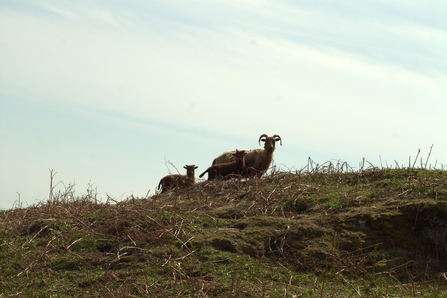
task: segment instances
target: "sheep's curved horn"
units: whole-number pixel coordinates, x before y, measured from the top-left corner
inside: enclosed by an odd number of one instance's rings
[[[258,142],[260,146],[261,144],[260,145],[261,138],[265,137],[269,137],[265,134],[262,134],[259,138]]]
[[[273,137],[275,140],[275,141],[279,141],[275,138],[278,138],[280,142],[281,147],[282,145],[282,141],[280,136],[275,134]]]

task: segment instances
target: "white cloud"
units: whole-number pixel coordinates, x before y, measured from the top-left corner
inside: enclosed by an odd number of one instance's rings
[[[43,4],[43,8],[48,10],[49,11],[59,15],[65,18],[68,18],[73,19],[76,15],[74,12],[57,6],[50,3],[41,3]]]

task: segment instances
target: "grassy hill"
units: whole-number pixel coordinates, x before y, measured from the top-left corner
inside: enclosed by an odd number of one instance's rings
[[[353,171],[344,165],[329,164],[300,173],[275,172],[261,179],[200,182],[190,189],[142,198],[130,197],[124,202],[110,204],[97,202],[95,193],[91,190],[78,198],[70,186],[39,205],[0,212],[0,297],[447,297],[447,172],[439,170],[411,169],[370,169]]]

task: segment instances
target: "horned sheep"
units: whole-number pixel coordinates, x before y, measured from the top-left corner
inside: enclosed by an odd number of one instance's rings
[[[169,189],[180,188],[184,188],[195,185],[195,171],[198,167],[194,165],[185,165],[184,167],[187,171],[187,175],[179,175],[175,174],[166,176],[161,179],[158,186],[158,190],[162,189],[162,193],[168,191]]]
[[[261,141],[265,142],[264,143],[264,149],[257,149],[247,150],[247,154],[245,158],[246,176],[249,177],[260,176],[266,172],[270,166],[273,160],[273,153],[275,150],[275,143],[279,140],[282,147],[282,141],[280,135],[267,136],[266,134],[262,134],[258,140],[259,146]],[[223,153],[213,160],[213,165],[215,165],[230,162],[234,160],[234,151],[230,151]]]
[[[245,167],[245,156],[248,154],[244,150],[240,151],[236,150],[231,154],[234,161],[225,163],[216,164],[209,167],[206,171],[202,173],[199,177],[200,178],[206,173],[208,173],[208,180],[219,179],[228,179],[235,176],[239,176],[244,175]]]

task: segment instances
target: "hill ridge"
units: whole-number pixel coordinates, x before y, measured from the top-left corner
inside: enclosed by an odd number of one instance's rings
[[[80,294],[109,297],[115,296],[166,297],[178,296],[203,297],[235,296],[242,297],[282,297],[287,296],[314,297],[345,297],[347,292],[362,297],[377,297],[385,295],[410,295],[416,290],[424,297],[445,297],[447,262],[447,172],[439,170],[411,169],[370,169],[359,171],[336,171],[332,168],[308,173],[274,172],[260,179],[199,182],[190,189],[157,194],[147,198],[130,197],[116,205],[97,202],[94,192],[77,198],[70,187],[54,196],[52,201],[25,208],[17,208],[0,213],[0,231],[3,239],[0,252],[2,261],[1,285],[7,295],[51,295],[70,296]]]

